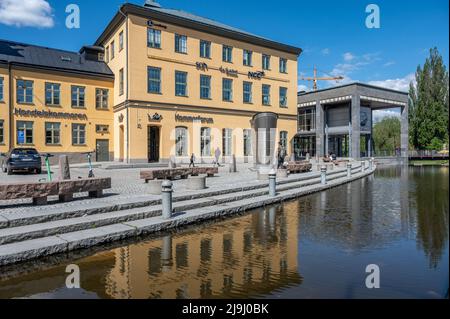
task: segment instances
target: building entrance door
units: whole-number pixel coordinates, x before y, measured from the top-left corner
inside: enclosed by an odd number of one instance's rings
[[[109,161],[109,140],[101,139],[97,139],[96,142],[96,161],[99,162],[105,162]]]
[[[160,145],[159,146],[160,137],[160,128],[156,126],[148,126],[148,161],[149,163],[154,162],[159,162],[159,151]]]
[[[329,154],[333,154],[337,156],[338,157],[348,157],[349,143],[348,135],[341,135],[337,136],[332,136],[329,138],[329,142],[328,149]]]

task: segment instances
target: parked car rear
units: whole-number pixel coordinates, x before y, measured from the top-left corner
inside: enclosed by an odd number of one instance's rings
[[[32,148],[14,148],[5,154],[1,154],[2,156],[1,168],[3,172],[11,175],[15,171],[23,171],[34,172],[40,175],[41,171],[42,161],[40,156],[36,149]]]

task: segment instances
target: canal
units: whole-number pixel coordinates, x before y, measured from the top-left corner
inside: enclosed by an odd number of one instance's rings
[[[428,167],[412,168],[392,166],[378,169],[374,175],[349,184],[280,205],[257,210],[238,217],[153,236],[137,242],[124,242],[110,246],[50,257],[42,260],[0,269],[0,298],[245,298],[448,298],[449,250],[449,184],[448,167]],[[80,267],[81,289],[67,289],[65,283],[67,275],[66,268],[71,263]],[[380,270],[380,289],[368,289],[365,284],[368,264],[376,264]]]

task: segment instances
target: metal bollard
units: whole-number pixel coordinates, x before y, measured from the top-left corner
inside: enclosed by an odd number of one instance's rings
[[[361,172],[364,172],[365,168],[365,163],[363,160],[361,163]]]
[[[276,196],[276,173],[275,171],[271,171],[269,174],[269,195],[272,197]]]
[[[351,177],[352,175],[352,165],[351,163],[347,163],[347,177]]]
[[[327,170],[326,166],[322,166],[321,169],[321,184],[323,185],[327,184],[326,178],[326,174]]]
[[[170,219],[172,216],[173,209],[172,208],[172,196],[173,188],[172,190],[173,183],[170,181],[164,181],[162,184],[162,217],[165,219]]]
[[[373,168],[373,163],[374,161],[372,157],[369,162],[369,169],[372,170]]]

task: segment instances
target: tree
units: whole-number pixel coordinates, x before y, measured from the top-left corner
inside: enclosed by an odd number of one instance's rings
[[[426,60],[422,68],[419,64],[416,73],[416,84],[410,83],[409,118],[410,144],[417,149],[436,149],[436,147],[442,148],[444,144],[448,145],[449,137],[449,115],[448,111],[449,101],[449,77],[448,72],[441,56],[436,47],[430,50],[430,55]]]
[[[400,148],[401,124],[400,119],[396,117],[387,117],[382,120],[374,125],[373,130],[373,136],[375,153],[381,155],[386,153],[389,154],[394,154],[396,149]]]

